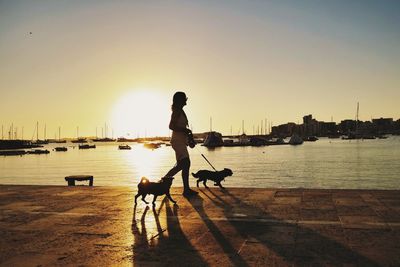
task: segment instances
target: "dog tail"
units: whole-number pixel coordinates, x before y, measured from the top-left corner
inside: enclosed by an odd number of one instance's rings
[[[140,184],[144,184],[149,182],[149,181],[146,177],[142,177],[140,183]]]
[[[192,176],[196,178],[198,178],[197,172],[196,174],[194,173],[192,173]]]

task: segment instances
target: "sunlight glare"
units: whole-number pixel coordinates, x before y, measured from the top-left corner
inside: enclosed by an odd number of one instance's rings
[[[134,172],[135,179],[138,180],[134,182],[135,184],[140,183],[141,177],[145,177],[149,179],[155,183],[159,178],[157,174],[159,174],[159,168],[161,161],[162,153],[159,151],[155,151],[145,148],[140,144],[134,146],[135,153],[128,153],[125,155],[125,159],[131,168]],[[143,181],[146,182],[148,181]]]
[[[170,100],[166,95],[154,90],[133,90],[120,97],[120,98],[113,107],[111,117],[111,124],[117,136],[132,137],[130,138],[150,136],[168,136],[169,132],[168,125],[170,114]]]

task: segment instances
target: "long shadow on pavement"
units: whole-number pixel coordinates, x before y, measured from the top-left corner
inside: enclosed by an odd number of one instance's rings
[[[132,224],[132,234],[134,235],[133,254],[133,260],[134,266],[140,266],[144,265],[149,266],[205,266],[206,264],[204,260],[198,252],[194,249],[182,230],[178,215],[178,205],[171,207],[167,198],[165,197],[157,211],[153,206],[152,211],[154,220],[147,214],[150,209],[147,205],[141,216],[140,221],[136,220],[136,215],[137,209],[134,205]],[[160,222],[160,217],[166,220],[166,224],[163,228]],[[165,206],[165,215],[161,214],[163,206]]]
[[[317,266],[325,265],[336,266],[342,266],[346,264],[361,266],[376,266],[380,265],[363,256],[340,243],[318,233],[313,230],[295,222],[289,222],[275,217],[258,207],[246,203],[229,192],[229,190],[223,190],[224,195],[233,200],[233,205],[216,194],[209,189],[200,190],[205,196],[214,202],[214,204],[222,208],[226,221],[233,226],[239,236],[244,236],[246,240],[241,248],[232,259],[232,263],[237,266],[274,264],[277,265],[294,265]],[[210,219],[205,211],[204,200],[199,196],[189,200],[195,210],[196,210],[222,247],[225,247],[225,252],[234,255],[235,253],[230,245],[230,241],[225,238],[220,232],[214,222]],[[240,207],[241,217],[237,218],[232,212],[236,207]]]

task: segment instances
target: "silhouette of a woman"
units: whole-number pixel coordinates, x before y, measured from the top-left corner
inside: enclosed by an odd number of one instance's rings
[[[187,149],[188,141],[188,135],[192,134],[191,130],[188,127],[188,120],[183,108],[186,104],[188,98],[184,92],[176,92],[173,97],[172,112],[169,128],[172,130],[171,143],[172,147],[175,152],[177,162],[175,166],[165,175],[168,176],[173,176],[182,170],[182,177],[184,190],[182,194],[186,197],[193,196],[199,193],[189,188],[189,171],[191,162],[190,161],[189,154]]]

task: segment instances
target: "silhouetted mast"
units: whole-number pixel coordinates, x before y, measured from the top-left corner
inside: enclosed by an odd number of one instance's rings
[[[359,102],[357,102],[357,106],[356,117],[356,133],[358,133],[358,128],[359,114]]]
[[[265,128],[265,135],[269,134],[268,133],[267,130],[267,118],[265,118],[264,125],[265,125],[264,130]]]

